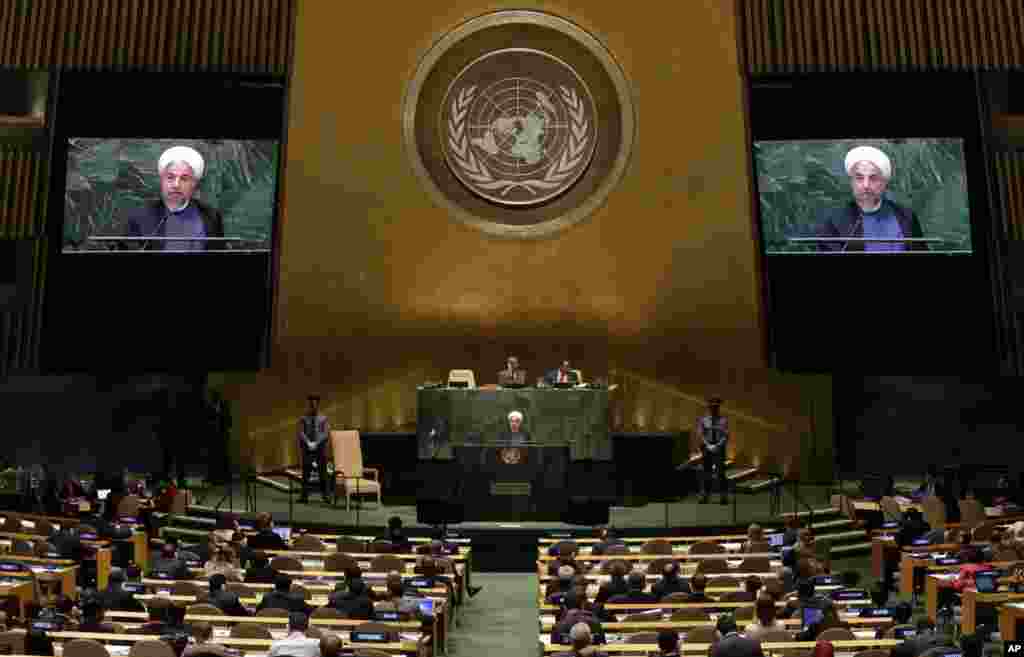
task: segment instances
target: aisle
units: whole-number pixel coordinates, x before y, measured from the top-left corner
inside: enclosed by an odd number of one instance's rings
[[[538,582],[536,574],[523,574],[473,573],[473,585],[484,585],[484,589],[461,609],[460,624],[451,634],[449,647],[452,657],[477,657],[484,655],[491,657],[519,657],[536,654],[538,630],[538,615],[536,600]]]

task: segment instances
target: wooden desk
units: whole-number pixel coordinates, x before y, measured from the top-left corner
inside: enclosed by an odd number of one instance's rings
[[[659,559],[671,559],[675,561],[696,561],[722,559],[734,561],[741,561],[748,558],[766,558],[781,565],[780,555],[776,553],[751,553],[747,554],[735,552],[731,553],[709,554],[690,554],[686,552],[674,553],[670,554],[637,554],[615,555],[576,555],[575,560],[588,562],[601,563],[608,561],[620,560],[628,562],[633,561],[651,561]],[[538,557],[538,562],[545,564],[559,560],[559,557],[545,556]]]
[[[29,556],[25,555],[3,554],[3,560],[21,562],[31,566],[37,566],[54,565],[62,568],[71,567],[76,568],[75,577],[77,577],[77,569],[79,565],[75,561],[68,559]],[[112,550],[108,547],[96,547],[95,552],[95,558],[97,573],[97,588],[101,590],[107,587],[112,561]],[[64,590],[73,592],[73,596],[77,597],[74,585],[69,588],[65,585]]]
[[[890,639],[874,639],[872,640],[841,640],[831,642],[836,653],[857,652],[861,650],[872,648],[891,648],[904,642],[902,640]],[[622,643],[600,645],[600,651],[607,653],[624,653],[657,654],[659,650],[658,644],[634,644]],[[764,652],[787,650],[794,651],[801,650],[809,653],[814,650],[816,642],[812,641],[798,642],[767,642],[761,644]],[[713,644],[705,643],[696,643],[680,642],[679,649],[681,653],[696,653],[707,655]],[[554,645],[542,642],[544,654],[562,652],[567,650],[568,646],[562,645]]]
[[[711,619],[703,620],[663,620],[601,623],[602,627],[606,633],[634,633],[667,629],[682,631],[693,628],[713,626],[715,621]],[[871,618],[845,617],[841,619],[850,625],[852,630],[863,630],[867,629],[876,630],[893,624],[893,618]],[[780,621],[790,630],[800,630],[803,619],[798,618],[791,618]],[[554,629],[557,623],[543,618],[540,623],[542,632],[549,633]],[[749,621],[737,619],[737,625],[741,630]]]
[[[35,600],[35,593],[33,585],[30,580],[14,581],[14,577],[8,580],[0,583],[0,597],[7,598],[14,598],[18,600],[18,612],[21,617],[25,617],[25,609],[27,604]]]
[[[755,602],[712,602],[690,603],[606,603],[603,607],[609,612],[638,612],[659,609],[674,611],[682,609],[734,609],[755,606]],[[871,600],[850,600],[846,601],[833,601],[834,606],[844,606],[848,607],[869,606],[873,604]],[[557,605],[542,604],[538,606],[542,613],[552,613],[561,608]],[[781,608],[786,607],[787,601],[781,600],[776,603],[776,607]]]
[[[1024,620],[1024,603],[1014,602],[1001,605],[999,613],[999,628],[1000,636],[1003,641],[1010,641],[1018,639],[1017,625],[1020,620]]]
[[[632,537],[616,539],[626,544],[643,544],[655,540],[673,543],[718,542],[729,541],[742,542],[748,539],[747,534],[731,534],[729,535],[695,536],[670,536],[648,537]],[[547,546],[567,541],[576,543],[580,545],[593,545],[603,541],[599,538],[570,538],[542,537],[538,539],[539,545]],[[775,531],[764,528],[765,533],[773,533]]]
[[[977,606],[982,605],[1000,606],[1007,602],[1015,602],[1024,601],[1024,593],[1001,592],[991,593],[979,593],[973,588],[964,589],[961,594],[961,630],[963,634],[974,633],[977,623]]]
[[[140,641],[149,641],[159,638],[152,635],[99,633],[68,631],[48,632],[48,636],[56,643],[78,639],[89,639],[105,643],[136,643]],[[371,648],[394,653],[411,653],[419,655],[424,654],[422,648],[428,645],[425,641],[417,642],[404,641],[400,642],[383,644],[356,644],[342,636],[343,647],[349,647]],[[262,639],[223,638],[216,642],[223,645],[244,650],[247,654],[254,650],[265,653],[270,647],[274,640]],[[12,630],[23,634],[26,630]]]

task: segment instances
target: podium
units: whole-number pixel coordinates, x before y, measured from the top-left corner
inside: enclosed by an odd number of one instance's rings
[[[568,480],[569,446],[531,443],[516,444],[498,443],[484,443],[454,446],[455,460],[459,465],[462,478],[458,497],[464,503],[464,520],[510,521],[531,520],[560,520],[569,507]]]

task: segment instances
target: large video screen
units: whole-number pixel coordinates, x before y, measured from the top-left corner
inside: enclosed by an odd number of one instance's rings
[[[64,201],[63,252],[116,252],[120,251],[194,253],[217,251],[270,251],[280,143],[275,140],[106,138],[74,137],[67,139],[67,165]]]
[[[972,250],[971,225],[963,139],[954,138],[917,138],[909,139],[863,139],[755,141],[753,145],[762,242],[766,255],[791,254],[970,254]]]

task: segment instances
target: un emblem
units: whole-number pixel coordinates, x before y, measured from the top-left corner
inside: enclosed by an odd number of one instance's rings
[[[450,211],[452,217],[495,236],[521,238],[544,237],[586,218],[603,203],[624,174],[635,139],[635,116],[629,84],[611,54],[597,38],[570,21],[543,12],[518,10],[489,13],[461,24],[439,38],[421,60],[407,88],[403,103],[403,139],[413,170],[434,202]]]
[[[472,191],[493,202],[512,206],[541,203],[563,192],[577,181],[589,165],[597,142],[595,104],[585,84],[570,66],[547,53],[526,49],[509,49],[484,55],[463,70],[449,89],[442,107],[441,123],[446,134],[444,153],[452,172]],[[522,71],[525,75],[493,78],[510,71]]]
[[[503,448],[500,453],[500,456],[503,463],[510,465],[514,465],[519,464],[522,460],[522,456],[521,451],[517,448]]]

